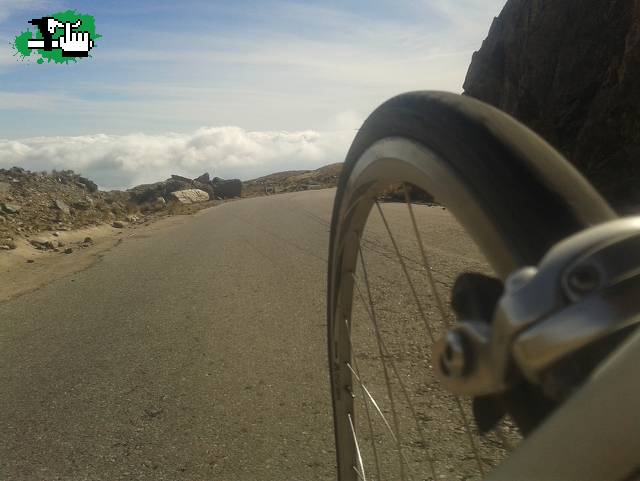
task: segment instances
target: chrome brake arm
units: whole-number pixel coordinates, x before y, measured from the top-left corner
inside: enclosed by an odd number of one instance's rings
[[[640,288],[640,216],[611,221],[582,231],[556,244],[545,256],[537,267],[525,267],[513,273],[505,282],[505,289],[490,324],[470,320],[458,322],[434,347],[436,373],[445,388],[457,393],[476,396],[505,392],[513,380],[514,367],[531,382],[539,385],[543,373],[560,360],[600,339],[640,321]]]

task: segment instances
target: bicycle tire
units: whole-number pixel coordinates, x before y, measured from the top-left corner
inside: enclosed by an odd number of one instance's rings
[[[409,183],[418,186],[450,210],[480,248],[499,277],[503,279],[516,268],[526,265],[535,265],[550,247],[563,238],[587,227],[616,217],[615,213],[585,179],[555,150],[535,133],[508,115],[478,100],[450,93],[425,91],[402,94],[385,102],[370,115],[357,134],[347,154],[335,198],[331,226],[327,290],[328,346],[338,477],[340,481],[358,479],[353,469],[356,453],[347,424],[347,414],[353,411],[351,372],[344,366],[350,357],[350,345],[342,320],[350,318],[354,284],[347,274],[353,271],[357,257],[358,231],[362,230],[374,202],[374,197],[389,183]]]

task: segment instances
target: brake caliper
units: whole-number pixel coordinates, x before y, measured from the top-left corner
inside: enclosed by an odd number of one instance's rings
[[[474,407],[481,429],[493,426],[506,405],[509,412],[529,399],[534,399],[538,413],[533,418],[534,424],[580,385],[593,369],[640,322],[640,305],[636,302],[640,286],[640,216],[612,221],[587,229],[558,243],[546,254],[537,267],[523,267],[506,278],[503,293],[497,294],[497,281],[478,274],[461,276],[454,289],[452,305],[461,319],[434,347],[436,372],[444,387],[455,393],[475,396]],[[531,406],[525,406],[525,411],[532,411]]]

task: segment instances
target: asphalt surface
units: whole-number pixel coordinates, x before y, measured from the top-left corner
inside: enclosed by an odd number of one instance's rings
[[[0,304],[0,481],[226,480],[335,480],[335,460],[326,349],[325,291],[329,226],[334,189],[240,200],[169,221],[163,228],[136,231],[89,268]],[[484,270],[478,255],[448,212],[439,207],[415,206],[424,241],[429,244],[434,276],[446,300],[457,271],[463,269]],[[377,214],[369,220],[364,245],[380,316],[413,305],[383,223]],[[384,208],[406,262],[417,283],[427,284],[405,205],[388,203]],[[453,458],[444,456],[448,479],[476,479],[456,476]],[[454,429],[442,417],[441,427],[449,433]],[[438,316],[432,305],[427,314]]]
[[[334,190],[235,201],[201,212],[152,235],[131,237],[87,269],[0,305],[0,480],[247,480],[330,479],[335,477],[330,397],[326,359],[325,320],[325,286],[329,220]]]

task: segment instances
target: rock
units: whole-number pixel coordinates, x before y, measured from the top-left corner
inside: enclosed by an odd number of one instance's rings
[[[1,210],[8,214],[17,214],[22,208],[21,206],[17,204],[5,203],[0,203],[0,206]]]
[[[120,228],[120,229],[125,227],[125,224],[123,222],[119,221],[115,221],[112,223],[112,227],[116,228]]]
[[[59,240],[57,242],[57,246],[60,247],[64,247],[65,245],[65,243],[63,241]]]
[[[126,207],[121,203],[116,201],[111,204],[111,208],[110,210],[114,215],[119,216],[124,216],[126,213]]]
[[[131,200],[139,204],[151,202],[160,197],[166,198],[173,192],[183,190],[193,189],[195,183],[190,179],[177,175],[172,175],[170,179],[152,184],[145,184],[134,187],[128,190]]]
[[[189,204],[207,201],[209,200],[209,194],[203,190],[197,189],[185,189],[187,190],[176,191],[171,193],[171,195],[174,199],[183,204]]]
[[[215,178],[211,183],[213,187],[216,197],[221,198],[227,198],[240,197],[242,193],[242,182],[238,179],[222,180],[224,179]]]
[[[211,183],[203,183],[198,181],[194,181],[193,184],[193,188],[196,188],[204,191],[208,193],[211,199],[214,195],[214,189]]]
[[[138,216],[134,215],[130,215],[126,216],[126,221],[130,223],[135,223],[139,220]]]
[[[25,262],[30,263],[34,263],[34,260],[33,259],[29,259]]]
[[[192,189],[194,187],[193,183],[190,179],[180,178],[173,178],[173,175],[172,178],[165,181],[165,196],[167,196],[171,193],[176,191]],[[179,177],[178,175],[174,177]]]
[[[551,2],[544,0],[508,0],[500,15],[492,23],[488,36],[473,57],[463,86],[465,94],[492,104],[519,119],[557,148],[615,205],[638,203],[640,199],[640,108],[640,9],[634,1],[605,2],[598,0]]]
[[[75,209],[82,210],[88,210],[94,207],[94,204],[92,199],[88,198],[85,199],[76,201],[72,203],[72,205]]]
[[[73,253],[73,249],[70,247],[69,247],[64,250],[64,254],[69,254]]]
[[[64,214],[66,215],[70,215],[70,209],[68,205],[63,201],[57,198],[54,202],[55,206]]]
[[[205,172],[200,176],[194,179],[195,182],[199,182],[205,184],[211,183],[210,182],[210,177],[208,172]]]
[[[89,244],[93,244],[94,241],[93,240],[91,237],[85,237],[85,240],[84,238],[83,243]]]
[[[0,245],[0,250],[10,250],[9,246],[4,245]]]
[[[84,185],[89,192],[93,193],[98,191],[98,186],[92,181],[84,177],[79,176],[77,181],[79,184]]]
[[[35,239],[30,239],[29,242],[32,246],[39,250],[54,250],[55,248],[54,244],[50,241],[46,239],[42,239],[34,238]]]
[[[127,191],[130,195],[131,199],[132,200],[137,203],[142,203],[151,201],[156,198],[164,196],[166,192],[166,182],[159,182],[151,184],[143,184],[132,188]]]
[[[153,204],[153,209],[157,211],[157,210],[161,210],[166,207],[166,200],[162,197],[157,197]]]
[[[190,179],[182,176],[176,175],[171,175],[171,180],[174,180],[187,183],[189,184],[193,181]]]
[[[175,191],[184,190],[193,188],[193,181],[179,176],[172,176],[172,178],[165,181],[152,184],[148,184],[140,185],[128,190],[131,200],[139,204],[153,201],[159,197],[166,197],[171,193]]]
[[[7,248],[7,250],[10,250],[18,248],[14,240],[12,239],[3,239],[5,240],[0,241],[0,246],[3,246]]]

